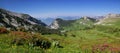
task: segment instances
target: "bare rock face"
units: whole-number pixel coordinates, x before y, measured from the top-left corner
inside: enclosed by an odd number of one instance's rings
[[[51,29],[58,29],[59,27],[58,21],[55,20],[50,26]]]
[[[32,28],[34,25],[45,26],[47,25],[42,22],[40,21],[42,20],[38,20],[34,18],[27,14],[19,13],[9,11],[4,9],[0,9],[0,26],[3,26],[7,28],[16,28],[23,27],[28,30],[28,29],[35,30]]]
[[[106,15],[106,18],[115,18],[120,17],[120,14],[116,14],[108,13],[110,14]]]

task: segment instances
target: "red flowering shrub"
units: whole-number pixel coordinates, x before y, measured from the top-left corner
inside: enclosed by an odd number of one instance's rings
[[[112,45],[108,44],[102,44],[100,45],[94,45],[92,48],[92,52],[95,53],[99,51],[102,52],[107,51],[105,50],[112,52],[112,53],[116,53],[120,52],[120,48],[114,47]]]
[[[112,53],[119,53],[120,52],[120,48],[118,47],[119,48],[115,47],[111,47],[110,49]]]
[[[2,27],[0,27],[0,34],[3,33],[7,33],[8,31],[6,28]]]
[[[101,45],[94,45],[92,48],[93,53],[97,52],[98,51],[104,51],[108,49],[109,47],[109,45],[107,44],[103,44]]]
[[[30,33],[23,32],[19,31],[13,31],[12,30],[11,35],[13,38],[12,44],[13,43],[19,45],[27,44],[31,41],[32,37]]]
[[[34,34],[25,32],[17,31],[13,31],[12,30],[11,35],[13,38],[12,44],[22,45],[26,44],[30,45],[29,44],[33,46],[39,46],[41,48],[45,49],[50,48],[51,44],[51,43],[48,39],[43,37],[39,34]]]

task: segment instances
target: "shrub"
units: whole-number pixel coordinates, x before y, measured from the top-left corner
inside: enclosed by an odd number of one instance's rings
[[[112,53],[120,53],[120,48],[118,47],[119,48],[113,47],[110,48],[111,52]]]
[[[112,53],[119,53],[120,52],[120,48],[118,47],[119,48],[115,47],[111,46],[113,45],[107,44],[102,44],[98,45],[94,45],[92,48],[92,52],[94,53],[99,52],[106,52],[104,51],[109,52],[110,51]]]
[[[28,33],[17,31],[13,31],[12,30],[11,35],[13,38],[12,43],[15,44],[19,45],[28,44],[32,39],[32,37],[30,33]]]
[[[8,33],[8,30],[6,28],[2,27],[0,27],[0,34],[3,33]]]
[[[73,34],[70,36],[75,37],[77,36]]]
[[[51,42],[46,38],[36,35],[32,36],[33,38],[32,42],[34,46],[39,46],[44,49],[47,49],[51,47]]]
[[[59,41],[55,40],[52,42],[52,45],[55,49],[55,47],[59,48],[63,48],[63,46],[61,46]]]
[[[29,33],[18,31],[12,31],[11,34],[13,37],[12,44],[21,45],[28,44],[26,45],[38,46],[43,49],[47,49],[50,48],[51,44],[51,43],[48,39],[41,36],[42,35]]]
[[[94,53],[104,51],[108,49],[109,49],[110,46],[107,44],[104,44],[100,45],[94,45],[92,48],[92,52]]]

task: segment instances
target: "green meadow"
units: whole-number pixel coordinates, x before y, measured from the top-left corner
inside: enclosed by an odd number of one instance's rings
[[[120,51],[120,28],[118,27],[106,26],[98,25],[97,25],[95,26],[94,27],[90,29],[80,30],[73,30],[65,32],[64,35],[51,34],[43,35],[42,35],[38,33],[36,33],[37,38],[35,39],[39,39],[43,41],[48,41],[52,44],[51,45],[50,47],[46,49],[46,48],[40,46],[42,46],[44,45],[34,46],[31,44],[32,40],[30,37],[34,35],[27,32],[21,32],[19,33],[18,31],[17,34],[14,30],[13,32],[9,31],[8,33],[1,33],[0,36],[0,53],[119,53]],[[53,44],[56,40],[58,43],[59,41],[58,46],[53,45]],[[22,38],[24,39],[25,37],[25,40],[21,40]],[[15,42],[12,40],[17,40],[16,42]],[[31,35],[27,35],[27,38],[26,35],[27,34],[30,34]],[[16,36],[18,35],[22,35],[23,36]],[[19,44],[22,42],[24,44]],[[40,37],[40,38],[37,37],[41,36]],[[18,40],[17,39],[15,38],[18,38]],[[23,34],[20,34],[22,33],[23,33]],[[26,33],[25,35],[24,33]],[[46,46],[48,46],[47,44]],[[13,42],[15,43],[12,43]]]

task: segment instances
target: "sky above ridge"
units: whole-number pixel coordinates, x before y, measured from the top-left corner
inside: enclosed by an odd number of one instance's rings
[[[2,8],[12,11],[16,12],[29,14],[34,17],[38,18],[43,17],[48,17],[63,16],[98,16],[110,13],[120,13],[120,0],[0,0],[0,8]]]

